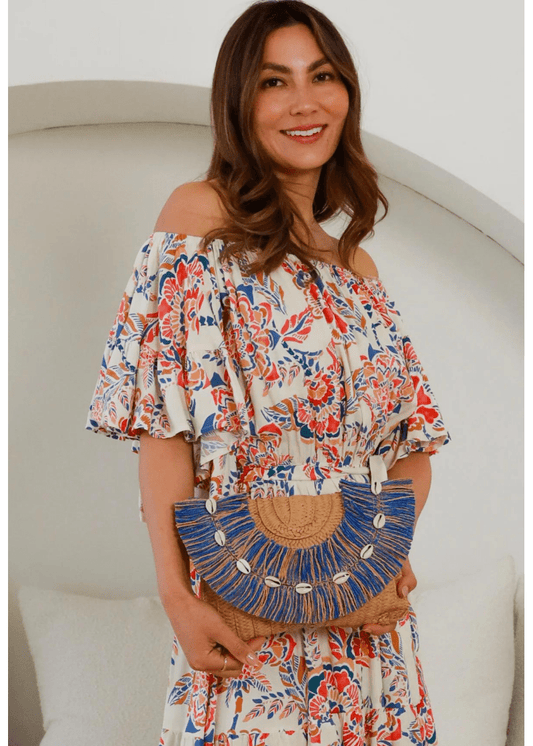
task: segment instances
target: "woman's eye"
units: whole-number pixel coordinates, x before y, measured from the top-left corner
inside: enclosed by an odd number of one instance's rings
[[[272,78],[266,79],[261,83],[261,87],[265,88],[270,87],[277,87],[276,83],[280,83],[284,82],[279,79],[280,78]]]
[[[279,87],[285,83],[282,79],[275,77],[271,77],[262,81],[260,85],[261,88],[266,88]],[[336,77],[335,73],[328,71],[324,71],[318,73],[314,78],[320,82],[325,82],[330,80],[334,80]]]
[[[320,78],[323,80],[333,80],[335,77],[334,73],[325,71],[317,74],[316,78]]]

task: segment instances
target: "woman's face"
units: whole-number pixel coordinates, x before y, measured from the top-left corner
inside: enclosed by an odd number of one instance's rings
[[[266,39],[257,93],[254,102],[254,132],[264,149],[282,171],[319,171],[335,152],[339,142],[349,107],[349,97],[346,87],[332,65],[326,58],[307,26],[299,24],[274,30]]]

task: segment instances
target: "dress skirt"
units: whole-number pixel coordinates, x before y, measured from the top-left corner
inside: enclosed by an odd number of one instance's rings
[[[416,615],[411,605],[405,616],[398,622],[395,631],[375,636],[358,628],[302,629],[296,632],[278,634],[266,639],[257,654],[262,663],[261,669],[254,673],[245,665],[240,676],[223,680],[212,675],[191,670],[174,637],[160,746],[303,746],[311,743],[326,746],[392,746],[414,744],[421,746],[438,744],[431,706],[418,654],[419,641]]]

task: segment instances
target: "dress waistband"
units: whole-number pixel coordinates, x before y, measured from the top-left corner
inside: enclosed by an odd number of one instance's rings
[[[368,460],[368,466],[358,465],[334,465],[315,462],[304,464],[280,464],[268,467],[252,464],[244,466],[239,477],[239,482],[244,489],[258,483],[289,484],[297,483],[335,481],[337,487],[340,480],[349,475],[369,475],[372,493],[377,494],[381,492],[381,485],[387,478],[387,470],[381,455],[371,455]]]

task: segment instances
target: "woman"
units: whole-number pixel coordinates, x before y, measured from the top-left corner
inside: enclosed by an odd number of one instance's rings
[[[211,107],[216,145],[206,180],[179,186],[165,204],[150,238],[141,250],[109,338],[87,428],[118,438],[132,438],[140,456],[141,514],[149,529],[160,596],[176,635],[160,745],[231,744],[339,744],[437,743],[432,714],[419,660],[416,618],[412,608],[397,624],[300,630],[242,640],[198,594],[199,580],[174,525],[173,505],[184,500],[244,492],[259,500],[286,494],[315,495],[334,490],[348,473],[356,483],[366,480],[356,469],[379,453],[391,479],[412,479],[417,519],[427,498],[431,476],[429,456],[449,440],[429,384],[370,256],[357,244],[373,230],[379,200],[388,209],[374,170],[364,155],[360,138],[360,93],[354,64],[337,30],[324,15],[301,1],[256,2],[234,23],[221,46],[214,77]],[[319,224],[342,208],[351,218],[340,240],[330,237]],[[404,596],[417,585],[409,560],[405,561],[397,592]]]

